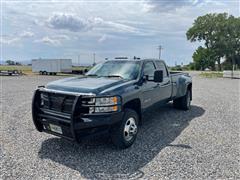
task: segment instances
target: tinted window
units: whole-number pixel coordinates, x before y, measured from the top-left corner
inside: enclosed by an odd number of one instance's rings
[[[160,61],[156,61],[156,62],[158,69],[163,71],[163,75],[164,77],[168,76],[166,68],[164,63]]]
[[[150,78],[148,79],[153,79],[155,68],[154,64],[152,63],[154,62],[148,62],[144,64],[144,68],[143,71],[144,75],[146,75]]]

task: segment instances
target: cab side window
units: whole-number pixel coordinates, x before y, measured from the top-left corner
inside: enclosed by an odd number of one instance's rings
[[[156,61],[156,62],[158,69],[163,71],[163,77],[168,77],[168,75],[165,64],[160,61]]]
[[[153,80],[154,76],[154,73],[156,69],[153,63],[154,62],[146,62],[144,65],[144,69],[143,70],[144,76],[148,76],[149,81],[150,80]]]

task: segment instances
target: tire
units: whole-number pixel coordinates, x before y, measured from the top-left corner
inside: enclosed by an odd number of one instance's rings
[[[139,118],[137,113],[133,110],[129,109],[125,109],[123,118],[120,124],[114,125],[116,126],[112,128],[111,134],[111,138],[113,143],[116,147],[120,149],[124,149],[130,147],[134,142],[137,136],[138,130]]]
[[[186,95],[185,95],[182,97],[178,98],[174,100],[173,101],[173,106],[178,109],[187,110],[189,110],[191,106],[191,90],[187,90]]]

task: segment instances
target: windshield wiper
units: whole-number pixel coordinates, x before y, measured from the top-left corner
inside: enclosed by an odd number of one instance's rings
[[[122,76],[118,75],[108,75],[103,77],[109,77],[109,78],[113,77],[117,77],[123,79],[124,79]]]

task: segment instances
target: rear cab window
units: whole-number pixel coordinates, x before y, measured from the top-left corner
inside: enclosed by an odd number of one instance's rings
[[[168,77],[169,76],[166,66],[163,62],[159,61],[155,61],[155,62],[157,66],[158,70],[162,70],[163,72],[163,77]]]

